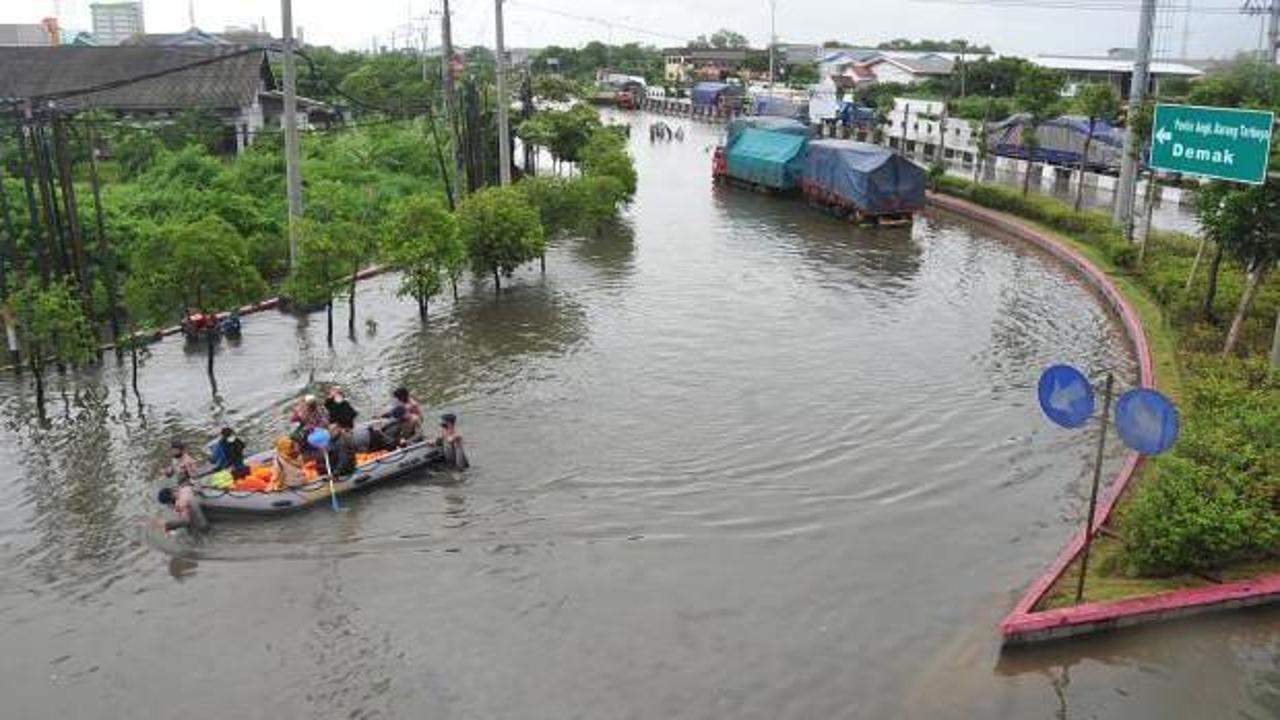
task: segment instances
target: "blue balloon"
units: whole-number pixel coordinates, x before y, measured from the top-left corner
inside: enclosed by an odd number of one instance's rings
[[[307,437],[307,441],[309,445],[318,449],[327,449],[331,438],[329,431],[323,428],[315,428]]]
[[[1128,391],[1121,395],[1116,404],[1115,417],[1117,432],[1126,445],[1137,452],[1149,455],[1161,453],[1173,445],[1179,433],[1179,417],[1176,409],[1169,399],[1157,391],[1149,388],[1137,388]]]
[[[1093,416],[1095,405],[1095,395],[1091,384],[1081,372],[1072,366],[1059,364],[1049,367],[1041,375],[1038,386],[1038,399],[1043,412],[1053,422],[1066,428],[1077,428],[1082,426]]]

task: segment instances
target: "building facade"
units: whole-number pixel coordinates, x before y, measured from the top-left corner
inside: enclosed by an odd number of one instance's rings
[[[98,45],[119,45],[134,35],[145,33],[145,28],[142,1],[126,1],[124,2],[101,2],[91,4],[93,34]]]

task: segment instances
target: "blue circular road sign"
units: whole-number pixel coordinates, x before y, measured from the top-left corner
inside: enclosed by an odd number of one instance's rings
[[[1121,395],[1116,404],[1115,419],[1118,433],[1127,446],[1136,451],[1148,455],[1161,453],[1174,444],[1179,431],[1179,420],[1177,410],[1169,399],[1157,391],[1149,388],[1130,389]]]
[[[1046,369],[1039,378],[1038,395],[1040,406],[1047,417],[1056,424],[1069,428],[1078,428],[1085,424],[1093,414],[1095,406],[1095,397],[1093,389],[1087,378],[1077,369],[1068,365],[1055,365]]]

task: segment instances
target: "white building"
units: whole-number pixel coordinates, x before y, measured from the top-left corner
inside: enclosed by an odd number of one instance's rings
[[[1119,57],[1121,51],[1116,51],[1113,55],[1105,58],[1072,56],[1041,56],[1029,58],[1030,62],[1043,67],[1061,71],[1067,76],[1067,85],[1063,94],[1073,97],[1079,85],[1092,82],[1108,84],[1123,98],[1128,98],[1132,80],[1134,61],[1130,58]],[[1196,68],[1182,63],[1165,61],[1153,61],[1150,65],[1149,92],[1158,93],[1161,83],[1176,78],[1189,80],[1200,76],[1204,73]]]
[[[98,45],[118,45],[133,36],[145,32],[142,1],[123,1],[121,2],[100,2],[91,4],[93,36]]]

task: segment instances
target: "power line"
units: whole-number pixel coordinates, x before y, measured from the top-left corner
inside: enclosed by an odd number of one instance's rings
[[[634,33],[652,36],[683,43],[687,38],[644,28],[595,16],[581,15],[539,5],[522,0],[507,0],[509,4],[518,6],[570,19],[626,30]]]
[[[911,0],[916,3],[977,7],[992,9],[1018,8],[1023,9],[1066,10],[1094,12],[1140,12],[1139,6],[1117,0],[1083,0],[1079,3],[1068,0]],[[1241,11],[1235,6],[1213,5],[1211,6],[1189,6],[1185,12],[1201,15],[1235,15]]]

